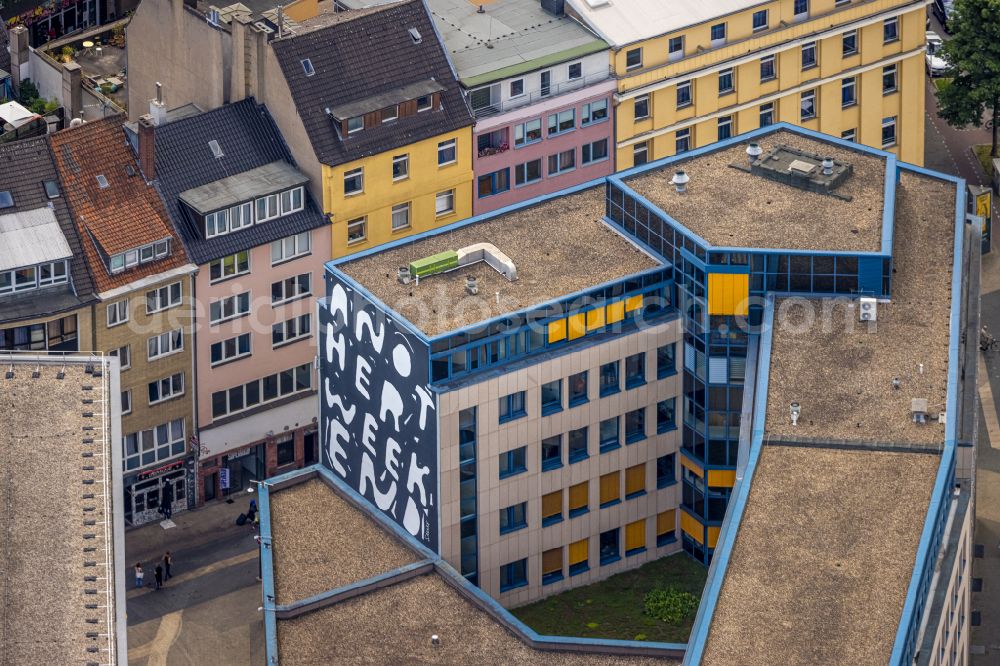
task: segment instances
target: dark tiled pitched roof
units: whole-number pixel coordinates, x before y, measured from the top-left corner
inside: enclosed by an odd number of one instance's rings
[[[52,291],[26,292],[17,298],[18,306],[14,308],[0,298],[0,318],[5,320],[50,314],[77,307],[95,300],[93,281],[82,252],[80,238],[74,225],[64,191],[56,199],[48,199],[42,181],[49,180],[58,181],[58,176],[45,136],[0,144],[0,191],[10,191],[15,207],[1,210],[0,214],[12,213],[37,209],[51,204],[63,234],[73,254],[70,264],[70,272],[75,298],[68,292],[55,299],[50,298]]]
[[[437,35],[421,0],[409,0],[370,11],[362,9],[354,19],[344,20],[271,43],[318,161],[333,166],[382,152],[473,124],[473,120]],[[447,89],[441,94],[444,109],[420,113],[340,138],[325,110],[432,78]],[[311,61],[316,74],[306,77],[301,61],[307,57]],[[407,32],[415,27],[423,38],[418,45]]]
[[[168,123],[155,129],[155,166],[157,186],[194,262],[200,264],[327,224],[326,219],[306,192],[305,210],[228,234],[206,240],[199,225],[179,199],[182,192],[280,160],[295,164],[267,108],[250,98],[202,114]],[[207,143],[213,139],[218,141],[224,157],[215,159]]]
[[[185,250],[170,222],[163,204],[154,188],[145,182],[126,140],[121,118],[113,117],[92,122],[51,135],[54,158],[80,234],[98,293],[121,287],[137,279],[156,275],[184,265],[187,261]],[[116,252],[126,248],[136,248],[147,243],[170,237],[171,253],[167,257],[137,266],[112,276],[92,240],[97,239],[108,252]],[[99,188],[97,175],[103,175],[108,183],[108,188]]]

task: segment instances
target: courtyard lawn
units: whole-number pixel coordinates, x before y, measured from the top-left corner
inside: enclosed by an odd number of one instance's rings
[[[693,615],[679,624],[670,624],[644,615],[644,595],[652,589],[673,587],[691,593],[700,598],[707,576],[707,569],[684,554],[678,554],[660,559],[633,570],[619,574],[598,583],[570,590],[529,605],[511,610],[513,614],[539,634],[595,638],[603,638],[680,643],[687,642],[693,621]]]

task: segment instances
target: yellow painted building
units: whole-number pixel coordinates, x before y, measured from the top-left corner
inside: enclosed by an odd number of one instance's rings
[[[471,125],[362,159],[335,166],[322,165],[324,211],[330,213],[333,224],[332,257],[337,258],[470,217],[472,213],[472,136]],[[354,189],[359,175],[361,179],[360,189]]]
[[[660,3],[650,0],[591,7],[586,0],[568,0],[576,16],[613,45],[611,67],[619,78],[616,112],[616,163],[619,170],[712,143],[719,139],[782,121],[891,151],[907,162],[923,164],[925,85],[923,78],[926,4],[907,0],[790,0],[726,3],[739,9],[728,14],[716,14],[711,3],[681,0],[677,3]],[[625,19],[625,11],[646,15],[642,28],[634,28]]]

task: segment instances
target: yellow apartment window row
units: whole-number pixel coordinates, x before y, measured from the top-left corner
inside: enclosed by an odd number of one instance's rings
[[[343,195],[347,197],[363,194],[365,190],[365,167],[361,166],[344,171],[343,178]],[[457,163],[457,138],[451,138],[439,142],[437,148],[437,165],[439,169]],[[396,182],[408,179],[410,174],[410,164],[409,153],[393,155],[391,165],[391,181]]]
[[[701,56],[707,49],[717,49],[738,40],[742,40],[771,30],[773,28],[783,29],[794,23],[817,17],[809,11],[810,0],[793,0],[792,3],[787,3],[782,12],[781,5],[774,4],[726,19],[720,19],[696,26],[684,33],[668,35],[628,49],[616,59],[616,68],[620,73],[624,64],[624,73],[644,71],[679,61],[690,56]],[[901,40],[901,29],[900,15],[919,9],[919,7],[899,6],[881,12],[877,8],[873,14],[859,15],[855,13],[849,18],[844,17],[839,21],[848,26],[864,22],[864,26],[852,28],[854,31],[868,26],[872,31],[881,30],[881,44],[891,44]],[[816,25],[814,30],[807,30],[804,35],[819,33],[818,38],[829,38],[829,32],[825,25]],[[766,48],[772,53],[784,50],[781,45],[774,47],[774,39],[770,37]],[[797,43],[803,41],[801,36],[790,36],[783,41]],[[871,22],[879,13],[892,13],[880,21]],[[835,0],[838,8],[851,4],[850,0]],[[787,4],[792,4],[796,11],[788,12]]]
[[[392,206],[390,217],[390,233],[395,233],[411,229],[412,201],[407,201]],[[369,231],[368,215],[351,219],[347,223],[347,244],[351,245],[364,242],[368,239]],[[442,218],[455,213],[455,204],[456,190],[452,188],[435,194],[435,218]]]
[[[546,550],[542,554],[542,584],[545,585],[564,580],[564,553],[568,564],[568,575],[572,576],[589,571],[590,557],[590,537],[569,544]],[[626,557],[643,553],[647,548],[647,519],[643,518],[627,524],[623,528],[615,528],[601,533],[598,539],[600,564],[605,565],[619,560],[620,536],[624,531],[624,548]],[[656,547],[667,546],[676,541],[676,509],[670,509],[657,514],[655,520]]]

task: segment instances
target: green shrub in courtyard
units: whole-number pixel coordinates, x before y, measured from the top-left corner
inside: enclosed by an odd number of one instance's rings
[[[644,596],[645,614],[653,618],[672,624],[678,624],[694,615],[698,608],[699,598],[688,592],[669,587],[653,589]]]

